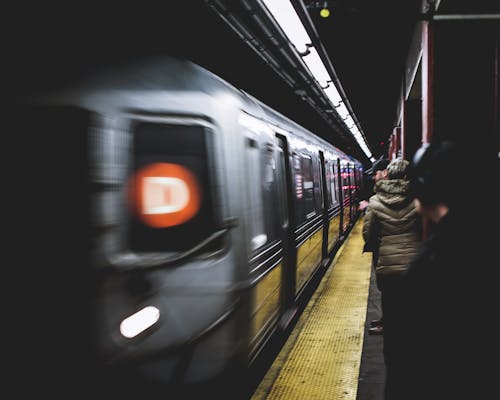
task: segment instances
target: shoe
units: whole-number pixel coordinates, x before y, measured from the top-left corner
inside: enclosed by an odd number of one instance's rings
[[[383,320],[381,319],[377,319],[379,320],[372,320],[370,323],[370,327],[384,326],[383,325]]]
[[[369,334],[374,335],[383,335],[383,326],[376,326],[368,329]]]

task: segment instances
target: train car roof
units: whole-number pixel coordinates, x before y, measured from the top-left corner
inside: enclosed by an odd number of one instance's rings
[[[103,102],[94,103],[97,97],[110,103],[119,102],[125,106],[128,102],[130,106],[135,102],[141,103],[138,93],[144,98],[155,93],[159,94],[163,90],[170,92],[202,92],[210,96],[223,92],[230,93],[240,97],[244,101],[241,91],[210,71],[188,60],[164,56],[135,62],[131,62],[114,66],[107,66],[51,92],[35,93],[28,97],[36,102],[55,104],[75,104],[84,105],[90,109],[106,108]]]
[[[253,101],[259,105],[267,116],[272,118],[276,122],[284,122],[285,126],[280,126],[278,123],[278,126],[286,130],[286,126],[292,124],[297,128],[299,132],[303,133],[303,138],[308,138],[309,135],[313,136],[317,142],[319,142],[327,146],[333,147],[340,157],[359,163],[361,163],[351,156],[347,155],[346,153],[339,149],[335,146],[319,136],[300,125],[294,121],[290,118],[286,116],[274,109],[265,104],[251,95],[245,92],[246,95]]]
[[[261,115],[272,121],[285,130],[292,124],[304,139],[313,136],[316,141],[334,149],[340,157],[359,163],[359,161],[348,155],[333,145],[251,95],[235,87],[220,77],[208,70],[188,60],[166,56],[162,56],[114,66],[108,66],[50,93],[36,93],[29,99],[44,104],[66,104],[83,106],[91,110],[103,110],[117,108],[133,108],[138,105],[147,107],[152,104],[159,103],[162,91],[168,91],[170,95],[183,92],[204,92],[208,97],[225,93],[235,96],[245,110],[257,116]]]

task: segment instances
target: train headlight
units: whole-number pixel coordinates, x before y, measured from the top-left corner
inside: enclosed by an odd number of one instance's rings
[[[201,198],[201,192],[196,176],[183,166],[172,163],[154,163],[139,169],[132,178],[130,188],[131,199],[134,210],[143,223],[154,228],[164,228],[181,224],[194,217],[200,208]]]
[[[131,338],[136,336],[147,329],[153,325],[159,320],[160,314],[159,309],[153,306],[148,306],[144,308],[126,318],[121,322],[120,327],[120,332],[123,336],[127,338]]]

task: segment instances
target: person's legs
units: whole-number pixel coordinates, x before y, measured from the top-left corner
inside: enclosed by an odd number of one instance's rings
[[[382,277],[383,282],[382,301],[382,310],[384,318],[384,342],[383,346],[384,358],[386,369],[385,400],[396,399],[400,400],[404,399],[403,394],[405,390],[402,373],[404,368],[402,368],[403,364],[401,346],[404,340],[400,323],[404,310],[402,310],[401,291],[401,277],[398,275],[387,275]]]
[[[370,323],[369,333],[372,334],[383,334],[383,311],[382,314],[380,318],[376,320],[372,320]],[[375,252],[373,252],[372,259],[372,266],[373,270],[375,273],[377,288],[380,292],[382,292],[381,287],[380,276],[381,275],[376,273],[376,267],[378,259],[378,254]]]

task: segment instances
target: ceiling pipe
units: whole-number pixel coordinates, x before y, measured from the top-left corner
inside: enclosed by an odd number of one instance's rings
[[[324,105],[329,105],[329,100],[326,96],[317,86],[316,81],[295,48],[288,40],[260,0],[251,2],[244,0],[238,2],[226,0],[206,0],[207,4],[235,31],[242,40],[246,43],[283,79],[287,82],[289,86],[319,114],[334,130],[340,137],[352,146],[352,142],[358,146],[350,131],[346,131],[346,127],[341,118],[335,114],[330,115],[325,112]],[[277,56],[283,59],[283,63],[279,62]],[[269,46],[274,47],[274,52],[270,51]],[[289,72],[293,72],[293,76]]]
[[[324,92],[319,89],[315,78],[310,72],[301,56],[305,55],[298,52],[290,43],[274,20],[273,16],[269,12],[266,6],[259,0],[250,2],[247,0],[240,0],[250,14],[259,24],[258,26],[265,31],[279,43],[278,48],[282,53],[286,48],[287,59],[293,58],[298,61],[290,64],[297,74],[300,75],[305,84],[305,91],[312,91],[315,96],[313,101],[316,105],[315,109],[323,111],[319,114],[345,139],[359,146],[347,126],[347,132],[345,132],[346,125],[341,117],[333,113],[334,123],[332,126],[332,120],[328,116],[324,109],[318,107],[318,101],[331,108],[330,101]],[[315,29],[312,36],[310,31],[304,26],[315,48],[322,46]],[[340,83],[330,64],[331,71],[328,71],[330,76],[334,81],[336,85]],[[347,100],[345,94],[341,88],[344,99]],[[304,23],[299,13],[297,13],[303,24]],[[312,23],[309,18],[308,22],[312,27]],[[322,48],[323,55],[325,53],[324,48]],[[350,113],[354,115],[351,108]],[[326,58],[322,56],[322,61]],[[292,5],[295,2],[291,1]],[[259,5],[256,8],[255,4]]]
[[[207,3],[216,13],[240,38],[244,42],[272,69],[292,88],[296,88],[298,85],[296,81],[287,73],[282,69],[280,64],[276,59],[265,47],[244,25],[240,23],[236,15],[232,13],[225,7],[223,3],[217,0],[207,1]]]
[[[432,20],[439,21],[444,20],[442,21],[465,20],[500,20],[500,14],[452,14],[444,15],[446,14],[438,15],[437,14],[432,16]]]
[[[360,124],[348,100],[348,98],[337,75],[329,57],[321,41],[304,3],[302,0],[290,0],[310,37],[313,45],[316,49],[326,68],[332,79],[333,84],[336,86],[338,91],[341,96],[343,101],[360,132],[366,144],[368,143]]]

